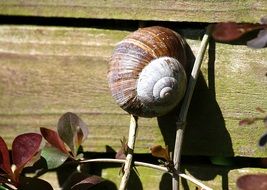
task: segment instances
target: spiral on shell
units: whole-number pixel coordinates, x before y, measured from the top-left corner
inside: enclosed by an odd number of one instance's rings
[[[117,45],[109,61],[108,77],[108,81],[112,96],[113,96],[120,107],[129,113],[137,116],[146,117],[154,117],[164,115],[173,109],[179,102],[183,98],[186,88],[187,81],[185,69],[186,67],[186,61],[185,42],[181,36],[175,32],[167,28],[156,26],[139,29],[132,33],[119,43]]]

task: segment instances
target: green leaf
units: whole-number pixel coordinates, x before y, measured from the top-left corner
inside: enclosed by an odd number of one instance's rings
[[[8,189],[0,185],[0,190],[8,190]]]
[[[77,151],[82,142],[85,140],[88,134],[88,128],[87,128],[85,123],[75,114],[70,112],[67,112],[59,119],[58,124],[58,128],[57,126],[58,133],[61,139],[68,145],[71,150],[71,151],[75,158]]]
[[[51,169],[56,168],[60,166],[66,161],[69,156],[69,155],[64,153],[58,149],[54,147],[45,146],[42,151],[41,154],[41,155],[46,161],[48,169]]]

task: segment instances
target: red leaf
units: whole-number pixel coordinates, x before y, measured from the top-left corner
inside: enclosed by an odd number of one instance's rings
[[[232,22],[229,22],[225,23],[219,23],[215,25],[214,24],[212,35],[215,40],[224,41],[230,41],[235,40],[239,38],[244,34],[253,30],[260,29],[261,29],[267,26],[263,25],[257,24],[239,24]]]
[[[266,190],[267,188],[267,175],[265,174],[258,174],[256,175],[250,174],[242,176],[239,179],[238,177],[237,183],[236,183],[239,190]]]
[[[2,138],[1,136],[0,139],[0,168],[5,171],[8,175],[12,175],[13,171],[12,173],[10,162],[9,152],[7,146],[5,142]]]
[[[120,150],[116,153],[115,158],[118,159],[126,159],[126,156],[128,152],[128,147],[127,143],[128,144],[125,137],[122,137],[124,138],[120,140],[121,142],[121,146]]]
[[[19,189],[26,190],[37,190],[35,189],[42,190],[53,190],[52,186],[46,181],[43,180],[38,178],[34,178],[21,176],[20,178],[20,182]]]
[[[244,119],[240,121],[239,122],[240,127],[241,126],[244,125],[250,125],[254,123],[255,122],[255,118],[247,118],[245,119]]]
[[[64,153],[68,154],[68,152],[65,146],[63,141],[62,140],[59,136],[57,132],[53,130],[45,128],[40,128],[41,133],[43,136],[47,141],[49,143],[53,146],[58,149]]]
[[[41,146],[42,137],[40,134],[34,133],[27,133],[20,135],[15,138],[12,145],[12,154],[13,162],[16,166],[17,167],[15,173],[17,178],[25,165],[32,159],[39,150],[40,144]]]
[[[104,181],[101,177],[93,175],[91,176],[86,178],[78,183],[71,187],[72,190],[86,190]]]
[[[117,159],[126,159],[126,155],[123,150],[120,149],[116,154],[115,157]]]

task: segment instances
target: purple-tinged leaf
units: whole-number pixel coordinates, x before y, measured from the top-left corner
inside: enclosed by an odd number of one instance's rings
[[[118,159],[126,159],[126,155],[124,151],[121,149],[116,153],[115,158]]]
[[[19,189],[26,190],[53,190],[52,186],[47,182],[41,179],[37,178],[33,178],[21,176],[20,178],[20,182]]]
[[[58,133],[61,139],[68,145],[71,150],[73,155],[76,156],[77,152],[78,149],[82,142],[83,141],[84,141],[88,134],[88,130],[85,123],[75,114],[70,112],[66,113],[59,119],[57,130],[58,128]]]
[[[121,142],[121,146],[120,150],[116,153],[115,158],[118,159],[126,159],[126,156],[128,152],[128,147],[127,142],[125,137],[122,137],[124,138],[120,140]]]
[[[254,175],[252,174],[248,174],[250,175],[245,175],[238,178],[237,183],[236,182],[238,190],[266,190],[267,188],[267,175],[265,174],[258,174]]]
[[[70,190],[72,186],[73,186],[78,183],[90,176],[92,176],[87,173],[82,173],[76,171],[72,172],[62,185],[62,190]]]
[[[38,151],[26,164],[26,165],[23,166],[26,167],[30,167],[34,165],[39,159],[40,161],[41,155],[41,151],[43,147],[40,146],[39,150]]]
[[[76,184],[71,187],[72,190],[87,190],[96,185],[104,181],[101,177],[93,175],[88,177]]]
[[[1,136],[0,139],[0,168],[4,171],[9,175],[12,175],[13,171],[12,173],[10,162],[9,152],[7,146],[5,142],[2,138]]]
[[[264,48],[267,44],[267,29],[263,30],[260,30],[256,38],[253,39],[247,42],[247,46],[253,48]]]
[[[64,153],[58,149],[54,147],[45,146],[42,150],[41,155],[46,161],[48,170],[49,169],[53,169],[58,167],[64,163],[67,159],[69,156],[69,154]]]
[[[68,154],[68,150],[66,148],[64,143],[56,131],[50,129],[44,128],[40,128],[40,130],[42,135],[47,141],[49,143],[53,146],[58,149],[62,152],[66,154]]]
[[[15,138],[12,145],[12,154],[13,162],[16,166],[15,174],[18,178],[19,173],[21,172],[23,168],[38,152],[42,141],[42,137],[40,134],[34,133],[26,133],[21,135],[20,135]]]

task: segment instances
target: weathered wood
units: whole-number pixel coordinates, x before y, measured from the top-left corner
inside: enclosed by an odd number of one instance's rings
[[[251,174],[266,173],[266,169],[252,168],[245,168],[235,169],[229,170],[223,167],[197,166],[188,166],[185,171],[187,174],[200,179],[203,183],[209,187],[213,188],[214,190],[219,189],[223,189],[236,190],[236,181],[239,177],[247,174]],[[171,189],[171,178],[169,174],[159,171],[148,168],[140,167],[136,167],[140,175],[138,176],[132,176],[131,180],[131,188],[135,189],[139,189],[143,190],[150,189],[157,190],[155,189],[163,190],[167,190]],[[105,189],[109,190],[115,190],[119,185],[121,176],[119,174],[120,167],[115,168],[107,168],[102,171],[102,177],[110,181],[110,187]],[[41,177],[41,178],[51,183],[54,189],[54,190],[58,190],[61,188],[56,180],[57,177],[55,172],[50,172]],[[196,185],[190,182],[182,181],[181,185],[181,189],[195,189]]]
[[[225,21],[248,22],[258,22],[261,16],[266,15],[267,9],[267,4],[265,0],[246,0],[240,1],[218,0],[209,1],[201,0],[202,1],[195,0],[187,1],[177,0],[179,1],[167,0],[163,1],[157,0],[142,1],[142,0],[137,1],[127,0],[123,1],[107,0],[89,0],[91,1],[81,0],[72,1],[68,0],[59,0],[55,1],[51,0],[41,1],[30,0],[26,1],[12,0],[4,1],[6,0],[0,0],[0,14],[5,15],[41,16],[50,17],[63,17],[86,18],[114,19],[147,20],[183,21],[194,22],[220,22]]]
[[[0,30],[0,134],[7,142],[9,146],[16,135],[25,132],[39,131],[39,127],[55,128],[60,115],[70,110],[78,114],[89,126],[89,138],[85,142],[84,149],[90,151],[104,151],[106,144],[118,149],[120,145],[120,139],[128,134],[129,116],[116,105],[110,94],[106,80],[107,66],[107,60],[111,54],[116,43],[129,33],[128,31],[110,30],[87,28],[80,28],[17,26],[1,25]],[[185,135],[183,154],[190,155],[233,156],[244,156],[265,157],[264,152],[257,148],[257,141],[265,129],[260,121],[251,127],[238,127],[239,120],[245,117],[261,116],[254,108],[258,107],[267,110],[267,80],[265,76],[267,68],[267,56],[266,49],[253,50],[243,45],[236,45],[216,43],[208,52],[210,55],[209,64],[207,55],[202,68],[203,77],[199,79],[189,112],[188,125]],[[148,152],[151,145],[168,143],[171,148],[174,138],[175,124],[171,115],[159,119],[160,130],[156,119],[140,119],[136,148],[136,152]],[[188,30],[184,29],[179,31],[184,34],[193,51],[196,52],[200,43],[201,30]],[[212,66],[213,58],[215,61],[214,70]]]
[[[185,172],[189,175],[191,175],[196,178],[200,178],[204,184],[213,189],[226,189],[233,190],[237,189],[236,186],[236,180],[240,177],[247,174],[253,174],[266,173],[266,169],[254,168],[247,168],[231,169],[227,170],[227,168],[221,167],[208,167],[194,166],[190,166],[186,168]],[[188,185],[190,189],[194,189],[195,185],[190,182],[189,181]],[[186,187],[186,183],[184,181],[183,183],[183,187]],[[188,188],[183,188],[186,189]]]

